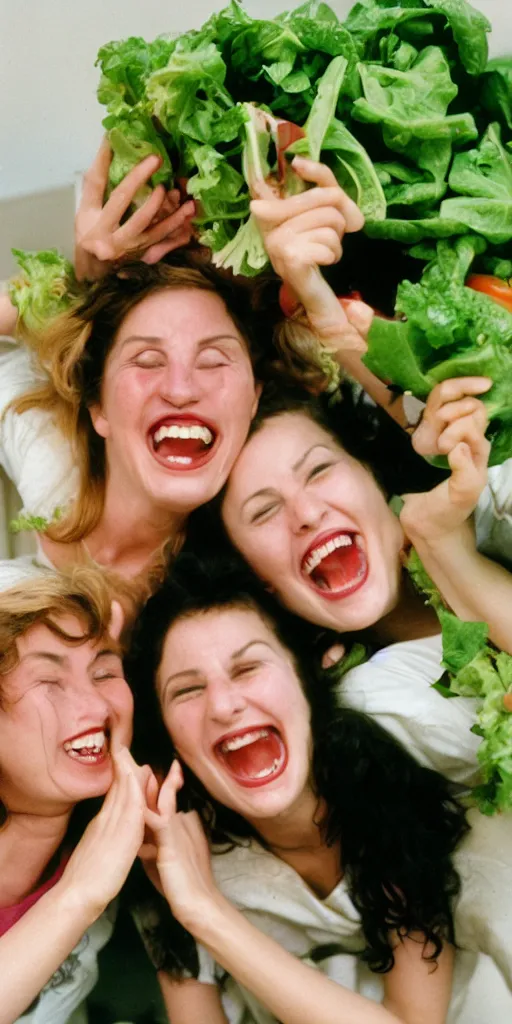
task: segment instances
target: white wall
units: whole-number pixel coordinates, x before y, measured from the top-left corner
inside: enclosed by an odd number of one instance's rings
[[[199,26],[215,8],[220,8],[222,0],[67,0],[0,0],[0,199],[69,184],[75,173],[88,165],[100,140],[102,110],[94,97],[99,75],[94,63],[98,48],[108,40],[139,34],[151,38],[162,32],[177,32]],[[487,13],[495,27],[493,44],[496,51],[512,50],[512,0],[473,0],[475,5]],[[249,13],[265,17],[295,5],[299,0],[245,0]],[[352,5],[352,0],[331,0],[333,6],[342,18]]]

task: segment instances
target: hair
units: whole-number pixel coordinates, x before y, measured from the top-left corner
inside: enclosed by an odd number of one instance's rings
[[[456,802],[449,783],[438,774],[419,765],[382,727],[361,713],[343,707],[343,686],[335,669],[322,674],[312,638],[314,629],[279,606],[237,557],[218,556],[202,562],[190,554],[179,555],[171,578],[150,600],[140,617],[126,671],[135,695],[135,739],[137,754],[160,770],[167,770],[175,754],[161,717],[154,682],[168,631],[180,619],[214,610],[247,608],[259,613],[294,658],[298,676],[310,705],[313,746],[312,776],[315,793],[329,808],[321,826],[328,844],[340,841],[342,864],[352,900],[360,914],[366,945],[363,957],[374,972],[389,972],[395,959],[390,932],[424,937],[424,959],[435,961],[445,939],[454,942],[451,904],[459,889],[459,879],[452,862],[453,851],[468,829],[463,808]],[[215,801],[184,764],[186,806],[198,810],[213,845],[230,848],[259,835],[244,818]]]
[[[199,265],[183,254],[152,266],[142,263],[126,264],[120,272],[113,272],[94,285],[64,313],[52,321],[44,331],[35,333],[25,331],[23,337],[45,373],[47,379],[13,401],[10,406],[18,415],[32,409],[46,410],[71,444],[79,470],[79,493],[66,513],[46,527],[46,532],[52,540],[68,543],[80,540],[91,532],[100,520],[104,504],[106,480],[105,443],[94,429],[89,412],[90,406],[100,401],[101,383],[106,361],[121,325],[128,313],[150,295],[165,290],[188,289],[219,295],[246,343],[257,376],[264,360],[265,348],[269,349],[272,338],[272,320],[263,311],[247,317],[247,289],[238,287],[206,265]]]
[[[43,625],[66,642],[74,645],[96,640],[108,632],[113,598],[119,599],[119,595],[113,591],[105,575],[95,568],[76,567],[67,572],[42,571],[35,577],[23,580],[0,593],[0,707],[2,702],[1,679],[17,667],[19,657],[17,642],[34,625]],[[68,634],[56,620],[69,613],[79,619],[83,627],[83,633],[77,638]]]
[[[113,598],[119,600],[119,594],[113,590],[104,574],[96,569],[76,567],[68,572],[43,571],[35,577],[23,580],[0,593],[0,712],[8,706],[4,686],[4,678],[17,667],[19,660],[18,640],[35,625],[44,625],[59,639],[72,646],[79,646],[85,643],[99,640],[108,633],[111,616]],[[78,838],[91,816],[91,808],[97,809],[98,801],[88,801],[89,806],[86,812],[74,813],[71,834],[73,838]],[[57,621],[67,614],[77,618],[82,626],[81,635],[69,634]],[[125,593],[122,597],[123,610],[133,615],[134,609]],[[0,801],[0,826],[7,817],[7,812]],[[120,643],[121,651],[126,645],[126,635]]]

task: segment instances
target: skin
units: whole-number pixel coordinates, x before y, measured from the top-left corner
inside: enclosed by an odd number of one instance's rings
[[[257,397],[250,359],[245,343],[218,295],[191,289],[178,289],[153,293],[130,311],[120,328],[107,361],[102,382],[101,403],[90,410],[95,429],[105,439],[109,472],[109,488],[119,498],[137,491],[146,497],[148,509],[186,514],[215,495],[222,486],[243,443],[256,408]],[[149,447],[148,430],[161,418],[184,413],[213,422],[219,434],[216,453],[205,466],[191,471],[177,470],[157,463]]]
[[[270,584],[285,605],[309,621],[341,631],[363,629],[388,616],[397,606],[401,597],[401,572],[400,555],[405,537],[398,521],[388,507],[386,499],[368,470],[345,452],[329,434],[301,412],[282,414],[267,421],[245,446],[230,477],[222,512],[224,521],[231,539],[260,577]],[[312,543],[327,532],[338,530],[358,533],[370,567],[366,580],[357,591],[333,602],[313,587],[301,569],[302,559]]]
[[[87,730],[106,728],[115,733],[119,743],[130,745],[133,704],[131,693],[123,675],[122,665],[117,645],[109,638],[76,646],[66,643],[41,624],[36,624],[18,640],[19,661],[15,668],[2,679],[2,705],[0,709],[0,733],[1,767],[0,798],[11,814],[34,813],[40,816],[63,813],[80,800],[105,794],[112,781],[112,763],[109,756],[100,764],[83,765],[69,756],[62,747],[65,741]],[[80,622],[73,616],[65,616],[58,620],[61,627],[72,636],[80,637],[83,632]]]
[[[311,797],[308,780],[310,756],[309,707],[299,684],[291,655],[279,642],[271,629],[255,611],[236,608],[229,608],[180,619],[167,634],[158,675],[158,689],[164,720],[179,755],[216,799],[257,823],[259,830],[268,818],[286,818]],[[287,769],[270,784],[254,788],[239,785],[216,752],[215,745],[233,731],[269,726],[278,730],[286,746],[288,757]]]
[[[290,652],[281,645],[268,624],[255,610],[237,606],[198,613],[176,620],[166,636],[157,682],[165,723],[179,755],[215,797],[251,822],[276,856],[290,864],[310,887],[324,899],[340,880],[340,845],[325,847],[317,823],[322,814],[308,778],[311,760],[310,714]],[[436,972],[421,957],[422,943],[411,936],[398,943],[395,967],[384,979],[384,1005],[375,1004],[330,981],[319,972],[305,973],[306,967],[248,922],[217,889],[209,865],[208,847],[196,812],[176,812],[176,793],[184,782],[180,766],[175,760],[147,820],[157,845],[153,848],[160,885],[176,917],[232,976],[250,990],[263,1005],[286,1024],[302,1024],[303,1020],[385,1024],[443,1024],[450,998],[452,955],[449,948],[443,950]],[[286,742],[289,761],[283,773],[254,790],[236,782],[214,752],[220,736],[263,724],[277,726]],[[178,985],[162,977],[163,992],[170,1017],[177,1024],[193,1019],[221,1024],[227,1020],[214,989],[195,980]]]

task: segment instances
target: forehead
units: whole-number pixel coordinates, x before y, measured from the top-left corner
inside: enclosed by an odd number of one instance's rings
[[[187,337],[192,341],[200,341],[206,337],[225,333],[244,344],[243,340],[222,299],[218,294],[196,288],[170,288],[157,291],[143,299],[126,316],[117,333],[116,340],[122,341],[133,335],[152,336],[166,338],[179,338],[181,344]]]
[[[208,658],[213,650],[218,654],[229,657],[246,643],[252,640],[261,639],[278,647],[277,638],[267,621],[256,610],[239,606],[223,608],[215,608],[208,611],[195,613],[179,619],[169,630],[164,645],[163,660],[172,659],[173,665],[192,660],[196,663],[199,659]]]
[[[316,423],[306,414],[299,412],[289,412],[273,417],[266,421],[253,436],[249,438],[236,463],[229,479],[226,494],[226,501],[243,500],[249,490],[253,492],[262,487],[272,486],[285,473],[292,472],[295,464],[308,449],[315,445],[320,445],[339,451],[344,451],[326,430]]]

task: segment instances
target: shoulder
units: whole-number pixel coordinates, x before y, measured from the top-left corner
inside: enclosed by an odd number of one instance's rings
[[[392,645],[378,652],[367,662],[351,670],[340,682],[340,703],[372,716],[389,732],[421,763],[442,773],[452,780],[465,784],[477,782],[479,776],[476,754],[480,740],[470,732],[475,720],[477,701],[467,698],[445,699],[433,686],[443,673],[441,636],[426,638]]]

